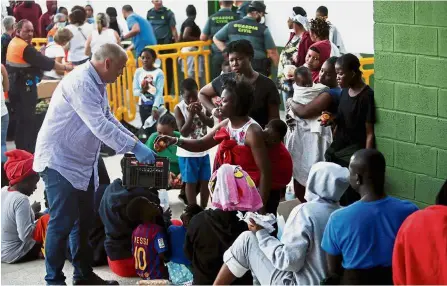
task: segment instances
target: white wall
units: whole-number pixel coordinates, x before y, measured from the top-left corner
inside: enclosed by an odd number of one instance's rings
[[[116,1],[116,0],[107,1],[103,0],[78,0],[74,1],[58,0],[58,7],[63,6],[70,10],[75,5],[79,5],[83,6],[87,4],[92,5],[95,14],[101,12],[105,12],[106,8],[111,6],[115,7],[118,13],[120,23],[126,23],[121,13],[122,6],[128,4],[132,6],[134,10],[134,12],[145,18],[146,18],[147,11],[153,7],[153,5],[150,0],[141,1],[135,0]],[[170,8],[175,14],[177,25],[177,30],[180,31],[181,25],[186,18],[186,7],[190,4],[195,5],[197,12],[196,24],[203,29],[208,16],[208,8],[206,0],[164,0],[163,2],[164,6]],[[45,0],[36,0],[36,3],[39,3],[44,13],[46,10]]]
[[[347,51],[353,53],[374,53],[373,44],[373,0],[353,1],[288,1],[266,0],[265,2],[267,9],[266,23],[273,35],[276,45],[280,46],[284,46],[288,39],[289,35],[287,27],[287,19],[292,13],[293,6],[302,6],[306,10],[308,19],[314,18],[316,9],[320,6],[327,6],[329,13],[329,21],[335,25],[341,34]]]
[[[288,38],[289,34],[286,22],[288,17],[292,14],[292,7],[297,6],[302,6],[306,11],[309,18],[313,18],[316,10],[318,6],[323,5],[327,7],[329,11],[329,19],[339,30],[342,35],[346,48],[349,52],[356,53],[373,53],[373,0],[339,1],[330,0],[320,1],[310,1],[265,0],[268,14],[266,18],[266,23],[272,33],[274,39],[277,46],[284,46]],[[149,9],[153,7],[150,0],[140,1],[133,0],[117,1],[113,0],[109,1],[101,0],[79,0],[73,1],[59,0],[57,5],[66,7],[70,10],[73,5],[84,5],[88,3],[93,6],[95,13],[104,12],[107,7],[114,6],[117,10],[122,23],[124,20],[121,15],[121,7],[125,4],[129,4],[133,6],[134,11],[144,17]],[[186,18],[186,5],[193,4],[197,10],[197,16],[196,23],[202,28],[204,27],[208,14],[207,0],[164,0],[164,5],[174,11],[176,17],[178,31],[182,23]],[[43,10],[46,10],[45,0],[37,0],[36,2],[40,4]]]

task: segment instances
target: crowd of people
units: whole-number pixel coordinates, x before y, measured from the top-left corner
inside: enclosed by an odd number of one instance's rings
[[[159,0],[155,0],[145,19],[136,14],[130,5],[124,5],[121,11],[127,23],[128,33],[118,24],[116,8],[95,14],[91,5],[73,7],[70,12],[55,1],[47,1],[47,12],[42,14],[39,6],[32,1],[10,3],[10,16],[3,18],[2,53],[2,91],[9,96],[9,109],[2,96],[2,159],[1,260],[5,263],[18,263],[40,258],[45,258],[47,284],[65,284],[63,269],[66,258],[74,265],[73,284],[116,285],[117,281],[104,281],[93,272],[93,266],[107,265],[116,275],[178,285],[281,284],[447,284],[447,261],[441,254],[447,251],[447,180],[437,195],[436,205],[420,211],[413,203],[388,196],[385,190],[386,163],[383,155],[375,149],[375,106],[373,89],[363,81],[359,58],[347,51],[336,27],[328,21],[328,8],[320,6],[311,20],[302,6],[292,8],[287,24],[292,33],[280,55],[265,21],[268,7],[261,1],[219,1],[220,10],[210,16],[202,31],[195,22],[196,10],[192,4],[186,8],[187,19],[177,33],[174,13]],[[169,183],[171,188],[182,188],[179,197],[186,206],[179,220],[174,219],[154,187],[127,187],[122,177],[111,182],[100,152],[105,145],[118,154],[132,153],[140,164],[153,164],[157,155],[169,159]],[[193,65],[203,63],[188,59],[185,79],[180,84],[181,100],[170,114],[164,103],[165,81],[170,91],[173,80],[173,61],[160,68],[155,65],[158,54],[148,46],[211,39],[211,81],[203,86],[195,78]],[[128,56],[120,43],[132,39],[131,49],[142,61],[134,73],[132,90],[138,101],[141,129],[119,122],[110,111],[106,87],[122,75]],[[37,100],[37,83],[42,79],[61,80],[53,94],[43,123],[38,132],[34,126]],[[280,235],[276,223],[268,227],[259,218],[275,216],[288,188],[293,188],[297,206],[293,208]],[[44,181],[46,210],[42,211],[39,203],[30,204],[28,197],[34,192],[40,179]],[[11,111],[15,116],[15,150],[6,151],[7,125]],[[35,35],[47,38],[48,44],[39,51],[30,43]],[[277,83],[269,78],[272,65],[278,65]],[[286,108],[285,121],[280,116],[281,100]],[[217,146],[213,165],[209,152]],[[424,238],[431,243],[421,248],[419,241]],[[240,218],[245,215],[252,215],[248,222]],[[183,52],[193,51],[196,47],[187,47]],[[126,157],[120,162],[123,171]]]

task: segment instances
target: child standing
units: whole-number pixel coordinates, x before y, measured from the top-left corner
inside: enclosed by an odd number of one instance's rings
[[[191,271],[191,261],[185,256],[184,251],[184,247],[187,229],[189,223],[194,216],[204,210],[201,207],[195,204],[193,205],[188,205],[185,209],[181,217],[183,224],[182,226],[178,226],[172,225],[168,228],[168,232],[171,254],[170,260],[167,264],[170,280],[173,284],[178,285],[183,285],[188,283],[192,283],[193,279],[193,275]]]
[[[207,133],[207,127],[213,127],[214,121],[211,115],[198,101],[198,86],[194,79],[188,78],[183,81],[182,86],[183,99],[175,108],[175,116],[178,128],[181,134],[181,138],[200,139],[204,137]],[[177,152],[182,179],[186,184],[186,197],[189,204],[196,204],[196,184],[200,183],[201,203],[202,208],[206,208],[209,197],[208,182],[211,176],[211,172],[210,159],[208,151],[200,152],[191,152],[178,147]]]
[[[272,119],[267,125],[263,132],[268,151],[269,158],[272,166],[275,166],[271,169],[272,175],[272,180],[270,196],[265,208],[267,213],[277,214],[277,210],[281,197],[285,197],[286,186],[291,182],[293,167],[292,158],[290,154],[283,143],[287,131],[287,127],[286,123],[279,119]]]
[[[166,234],[163,228],[156,223],[156,217],[161,215],[160,211],[157,205],[153,203],[144,197],[136,197],[130,201],[126,209],[128,218],[132,221],[140,221],[141,223],[135,229],[132,234],[132,252],[134,256],[136,274],[145,280],[164,279],[168,279],[168,274],[166,266],[164,264],[167,259],[165,254],[168,249]]]
[[[143,125],[149,116],[153,115],[155,121],[158,120],[159,114],[159,110],[164,104],[163,92],[164,86],[164,75],[161,69],[154,67],[154,63],[156,59],[156,55],[155,51],[149,48],[144,48],[140,55],[143,66],[135,71],[133,82],[133,90],[134,96],[139,96],[139,108],[141,120]]]
[[[55,34],[54,41],[47,44],[45,48],[44,53],[46,57],[55,59],[59,63],[63,63],[66,54],[64,48],[65,45],[70,42],[73,37],[73,35],[71,31],[67,29],[59,29]],[[60,79],[64,76],[64,71],[56,71],[54,68],[53,70],[44,72],[44,79]]]

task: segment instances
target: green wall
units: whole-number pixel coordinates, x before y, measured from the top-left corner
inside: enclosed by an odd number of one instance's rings
[[[374,85],[378,119],[376,130],[378,149],[384,153],[387,160],[387,191],[396,196],[413,200],[421,206],[434,203],[434,198],[447,176],[447,1],[374,1],[375,81]]]

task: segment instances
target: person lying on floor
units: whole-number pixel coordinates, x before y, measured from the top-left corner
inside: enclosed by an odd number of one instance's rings
[[[340,208],[338,201],[349,185],[349,170],[333,163],[319,162],[312,167],[308,178],[305,197],[307,201],[295,207],[287,220],[281,240],[271,235],[267,231],[252,221],[248,231],[241,234],[223,256],[224,263],[214,283],[216,285],[227,285],[251,270],[253,276],[257,278],[261,285],[286,285],[290,284],[307,285],[318,285],[328,274],[326,256],[320,245],[325,227],[331,213]]]
[[[29,261],[39,258],[41,247],[33,238],[33,234],[35,230],[36,226],[34,222],[37,214],[40,210],[40,203],[33,203],[31,206],[28,197],[32,195],[37,188],[37,184],[40,179],[39,175],[32,170],[33,160],[33,155],[23,150],[16,149],[4,153],[8,158],[4,166],[5,172],[10,184],[2,188],[1,193],[1,261],[4,263],[15,263]]]
[[[127,189],[123,187],[121,179],[115,179],[106,189],[100,204],[99,210],[99,214],[103,223],[106,237],[104,244],[108,259],[110,269],[116,274],[123,277],[132,277],[136,276],[133,257],[131,240],[132,232],[139,223],[133,221],[127,216],[126,209],[129,202],[134,198],[142,196],[146,198],[160,207],[160,202],[156,190],[143,188],[137,188]],[[167,228],[170,223],[170,209],[164,214],[165,218],[160,217],[157,221],[158,225]],[[121,161],[121,167],[124,168],[124,157]]]

